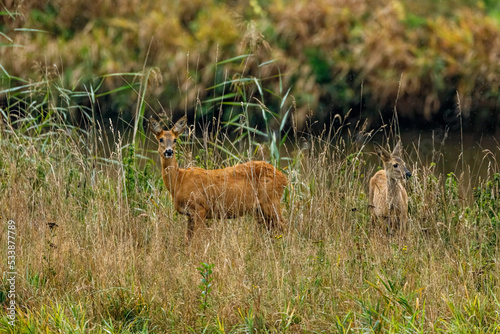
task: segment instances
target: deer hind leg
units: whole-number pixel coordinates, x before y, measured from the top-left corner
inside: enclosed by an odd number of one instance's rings
[[[266,203],[260,203],[260,221],[265,224],[268,229],[274,228],[280,231],[285,230],[286,226],[286,222],[282,216],[279,201],[276,204],[276,201],[266,201]]]
[[[283,232],[287,227],[287,223],[283,217],[281,211],[281,199],[283,191],[276,181],[271,179],[267,182],[265,186],[258,188],[257,201],[259,216],[259,222],[263,223],[268,229],[276,229]]]

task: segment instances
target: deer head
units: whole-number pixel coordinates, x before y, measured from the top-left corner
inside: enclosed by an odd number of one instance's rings
[[[157,121],[152,119],[150,121],[150,128],[153,133],[156,137],[159,144],[158,151],[161,157],[168,159],[173,158],[177,139],[184,131],[186,127],[187,123],[187,117],[183,115],[174,125],[171,130],[168,131],[163,129]]]
[[[399,180],[403,180],[412,176],[411,172],[406,168],[405,163],[401,158],[402,153],[401,148],[401,142],[398,142],[394,149],[392,153],[391,153],[378,144],[377,143],[375,147],[375,151],[380,158],[383,162],[387,177],[392,179]]]

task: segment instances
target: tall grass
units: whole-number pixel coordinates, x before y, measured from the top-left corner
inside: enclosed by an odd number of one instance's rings
[[[19,236],[17,247],[17,319],[15,327],[9,326],[7,317],[0,312],[0,329],[5,332],[116,333],[180,333],[373,332],[377,333],[496,332],[500,325],[498,247],[500,170],[497,161],[487,154],[488,175],[472,188],[464,173],[440,175],[437,160],[423,165],[422,152],[408,144],[406,160],[414,175],[408,184],[410,219],[408,233],[402,238],[388,236],[370,225],[366,182],[377,168],[370,158],[370,141],[376,130],[367,133],[362,124],[352,126],[342,119],[318,136],[298,132],[289,113],[294,108],[286,89],[265,94],[265,81],[255,78],[228,79],[224,92],[240,99],[237,105],[225,103],[224,95],[214,94],[214,108],[225,108],[234,114],[213,129],[196,119],[200,141],[193,131],[182,141],[179,160],[183,166],[224,167],[239,160],[254,159],[257,145],[269,146],[270,155],[262,155],[277,164],[281,163],[290,183],[283,199],[284,213],[290,227],[281,235],[269,233],[248,217],[232,220],[213,220],[208,228],[199,231],[189,244],[184,241],[186,218],[176,213],[156,168],[141,144],[129,145],[125,135],[109,121],[99,120],[97,86],[80,93],[53,82],[30,83],[21,92],[5,90],[9,103],[3,108],[0,147],[0,217],[16,221]],[[83,129],[70,126],[67,115],[75,108],[83,110],[88,125]],[[257,129],[245,114],[249,107],[261,110],[266,129]],[[143,97],[147,79],[141,81],[137,111],[138,118],[145,115]],[[290,143],[280,137],[285,123],[290,125],[296,137]],[[280,99],[281,109],[272,111],[265,105],[268,98]],[[6,304],[7,282],[3,278],[0,293],[2,311]],[[6,258],[6,233],[0,233],[0,258]],[[141,118],[130,127],[139,134]],[[199,103],[198,115],[210,110]],[[6,262],[1,262],[0,271],[6,271]],[[283,161],[283,151],[291,159]]]

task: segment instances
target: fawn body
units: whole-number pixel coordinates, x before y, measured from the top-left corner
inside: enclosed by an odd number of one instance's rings
[[[412,175],[406,167],[404,162],[401,158],[401,145],[399,141],[392,153],[377,144],[375,150],[378,155],[383,161],[384,169],[379,171],[370,179],[369,188],[369,198],[372,209],[372,222],[381,221],[386,223],[392,231],[396,228],[405,229],[407,224],[408,216],[408,199],[407,194],[403,182]]]
[[[236,218],[248,213],[256,216],[260,223],[264,223],[269,227],[275,226],[282,230],[286,225],[281,213],[280,202],[287,180],[284,174],[266,162],[260,161],[253,161],[222,169],[208,170],[193,167],[184,169],[178,167],[174,152],[177,138],[185,129],[187,121],[186,117],[181,117],[170,131],[164,131],[156,121],[151,120],[151,129],[159,143],[158,151],[160,155],[163,181],[172,197],[176,211],[188,216],[187,239],[191,238],[196,227],[205,223],[206,219],[219,218]]]

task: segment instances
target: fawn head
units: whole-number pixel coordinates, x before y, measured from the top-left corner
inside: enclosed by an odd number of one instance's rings
[[[187,125],[187,120],[186,116],[182,116],[174,125],[171,130],[164,130],[156,120],[150,119],[150,126],[151,130],[156,137],[159,144],[158,151],[161,156],[167,159],[174,157],[174,152],[177,140],[177,139],[184,131]]]
[[[380,158],[382,159],[386,173],[387,177],[399,180],[403,180],[412,176],[411,172],[406,168],[405,163],[401,158],[402,153],[401,148],[401,144],[402,143],[398,142],[394,149],[392,153],[391,153],[378,144],[375,145],[375,151]]]

